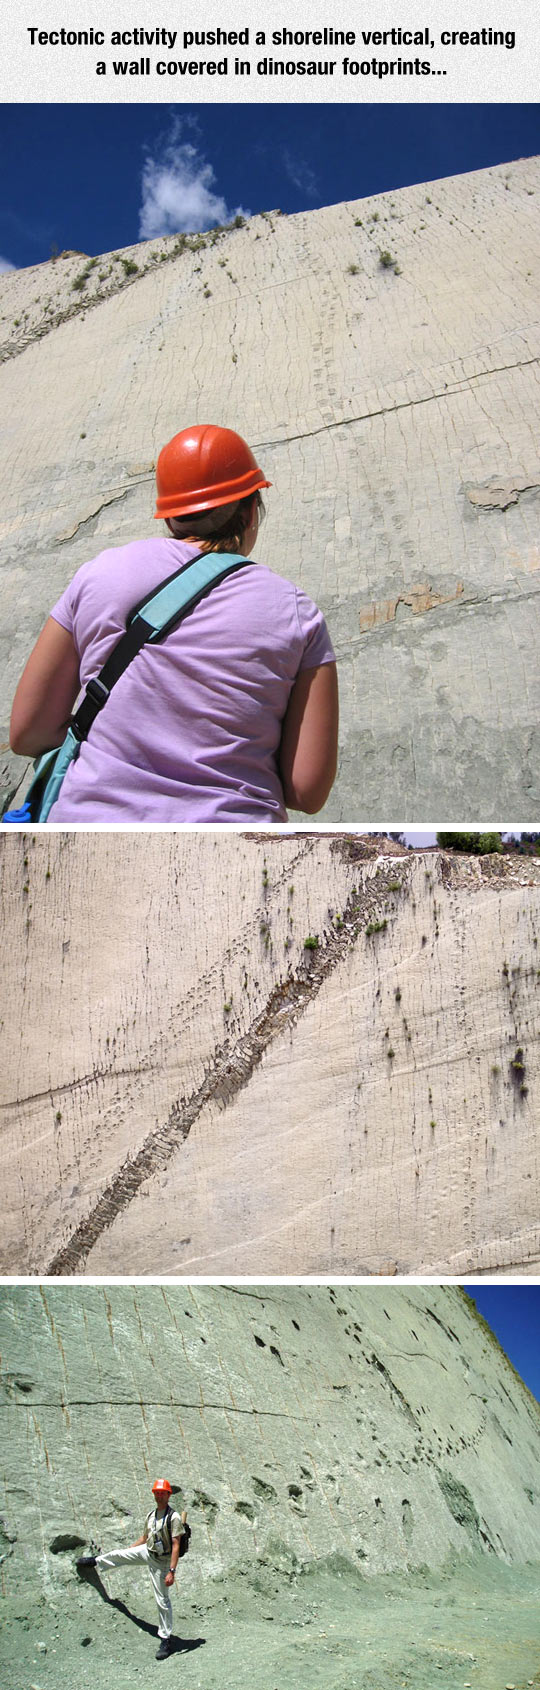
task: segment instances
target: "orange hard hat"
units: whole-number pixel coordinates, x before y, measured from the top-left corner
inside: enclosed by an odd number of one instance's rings
[[[157,495],[155,517],[161,519],[201,512],[240,500],[271,484],[260,469],[247,443],[235,431],[210,424],[193,426],[178,433],[161,451],[156,466]]]
[[[156,1479],[152,1487],[153,1494],[160,1492],[163,1493],[172,1494],[172,1487],[167,1479]]]

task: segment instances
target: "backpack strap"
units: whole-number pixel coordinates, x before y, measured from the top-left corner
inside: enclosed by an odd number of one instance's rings
[[[159,1531],[157,1527],[157,1508],[152,1509],[146,1519],[145,1528],[148,1536],[149,1531],[153,1531],[154,1537],[159,1536],[162,1542],[165,1555],[170,1555],[172,1551],[172,1532],[171,1525],[172,1509],[167,1503]]]
[[[212,588],[216,583],[245,566],[250,559],[236,554],[207,553],[199,555],[162,583],[158,589],[131,610],[126,628],[98,675],[88,682],[84,697],[70,722],[71,729],[78,743],[85,740],[96,717],[107,701],[113,687],[145,643],[156,643],[170,632]]]

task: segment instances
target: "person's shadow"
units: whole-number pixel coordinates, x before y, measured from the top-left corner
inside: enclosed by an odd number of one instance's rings
[[[128,1619],[139,1629],[155,1639],[159,1638],[157,1625],[153,1625],[134,1614],[121,1599],[110,1597],[102,1582],[99,1574],[95,1568],[90,1568],[85,1572],[84,1579],[86,1583],[91,1584],[105,1604],[114,1608]],[[206,1639],[201,1637],[193,1639],[182,1639],[172,1636],[170,1653],[188,1653],[206,1644]]]

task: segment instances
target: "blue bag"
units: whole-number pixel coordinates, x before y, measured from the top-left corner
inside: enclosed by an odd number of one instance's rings
[[[40,755],[34,762],[34,775],[22,807],[4,813],[3,823],[28,824],[45,823],[58,797],[67,769],[78,756],[81,744],[87,736],[96,716],[105,704],[113,686],[145,643],[156,643],[167,635],[212,588],[218,582],[246,565],[250,559],[236,554],[207,553],[198,556],[171,576],[147,599],[142,601],[131,611],[125,632],[113,650],[99,674],[88,683],[83,700],[72,718],[62,745]]]

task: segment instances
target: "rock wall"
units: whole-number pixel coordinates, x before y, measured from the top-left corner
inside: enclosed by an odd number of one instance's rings
[[[76,253],[0,278],[1,431],[4,466],[1,516],[3,720],[19,674],[48,610],[77,567],[97,551],[153,532],[153,467],[159,447],[179,428],[195,420],[222,420],[248,436],[273,483],[259,556],[311,592],[327,614],[341,668],[342,729],[339,779],[324,814],[348,822],[441,817],[500,822],[501,814],[531,822],[540,815],[537,653],[539,460],[537,430],[538,342],[536,288],[539,263],[538,160],[523,161],[287,218],[268,212],[231,231],[157,240],[91,261]],[[6,754],[7,726],[3,732],[3,790],[12,791],[23,768]]]
[[[2,1539],[4,1591],[8,1598],[31,1586],[53,1604],[75,1584],[74,1556],[92,1539],[105,1548],[131,1543],[140,1533],[156,1472],[166,1472],[189,1511],[193,1532],[192,1551],[181,1571],[188,1593],[241,1567],[253,1575],[263,1563],[283,1572],[339,1554],[369,1576],[390,1569],[439,1568],[449,1555],[483,1554],[519,1564],[540,1559],[540,1411],[485,1327],[457,1288],[197,1286],[54,1287],[45,1285],[1,1291],[2,1370],[1,1389],[5,1463]],[[115,1596],[130,1581],[114,1576]]]
[[[370,856],[373,846],[351,836],[163,833],[7,834],[0,855],[4,912],[4,1090],[0,1142],[5,1211],[1,1263],[3,1273],[177,1274],[434,1273],[501,1270],[535,1272],[540,1260],[538,1135],[540,1072],[538,1040],[540,865],[532,859],[459,859],[446,852]]]

